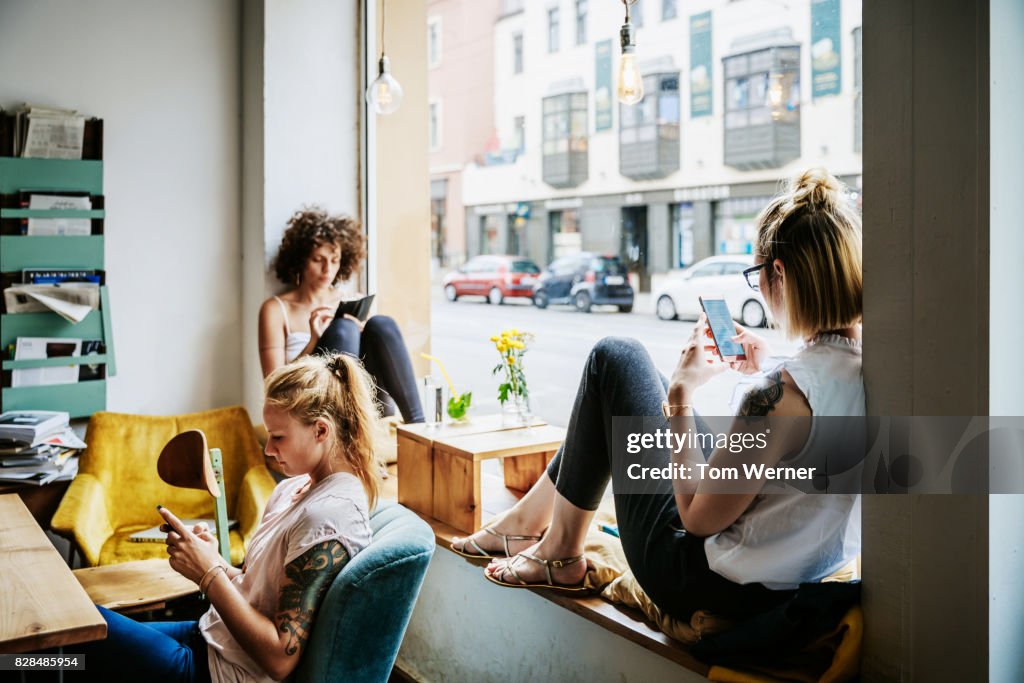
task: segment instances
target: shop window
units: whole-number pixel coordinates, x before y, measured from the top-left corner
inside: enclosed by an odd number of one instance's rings
[[[586,92],[573,92],[547,97],[542,100],[543,124],[543,180],[553,187],[575,187],[588,178],[588,96]]]
[[[672,73],[650,74],[644,76],[645,98],[636,105],[620,105],[619,154],[620,173],[624,176],[635,179],[664,178],[680,169],[680,115],[679,72]]]
[[[800,46],[787,45],[768,48],[723,58],[724,72],[725,119],[724,154],[726,165],[745,170],[776,168],[800,157]]]

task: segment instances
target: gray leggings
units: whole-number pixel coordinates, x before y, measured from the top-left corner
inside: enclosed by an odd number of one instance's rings
[[[614,494],[615,508],[622,545],[630,569],[649,597],[664,611],[687,621],[698,608],[736,616],[763,611],[790,598],[794,591],[770,590],[759,584],[737,585],[709,569],[702,539],[689,534],[683,529],[670,480],[645,480],[643,493]],[[645,348],[635,339],[607,337],[596,344],[588,356],[568,425],[568,437],[546,470],[560,494],[575,506],[592,511],[597,508],[613,473],[628,464],[612,460],[628,457],[623,449],[613,448],[612,429],[613,416],[660,416],[669,383],[657,370]],[[663,466],[671,460],[668,450],[660,451],[660,463],[645,460],[645,465]]]

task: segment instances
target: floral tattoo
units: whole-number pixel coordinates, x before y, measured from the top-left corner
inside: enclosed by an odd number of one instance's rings
[[[284,651],[289,655],[300,655],[310,635],[315,614],[323,596],[335,578],[350,559],[348,553],[338,540],[330,540],[314,546],[285,566],[285,582],[281,589],[275,621],[280,632],[289,635]]]
[[[751,390],[745,397],[739,412],[740,416],[760,417],[767,416],[781,400],[783,395],[783,384],[781,371],[767,375],[763,386]]]

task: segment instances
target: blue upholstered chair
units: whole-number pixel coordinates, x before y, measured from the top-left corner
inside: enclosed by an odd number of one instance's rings
[[[383,502],[371,516],[372,543],[344,568],[328,591],[318,611],[310,642],[293,680],[302,683],[326,683],[331,680],[348,683],[374,683],[387,681],[394,663],[435,546],[434,534],[429,526],[414,513],[397,504]]]

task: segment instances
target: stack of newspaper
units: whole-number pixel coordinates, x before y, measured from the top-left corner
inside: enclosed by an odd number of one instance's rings
[[[82,159],[85,125],[85,117],[74,110],[52,108],[26,104],[23,109],[15,113],[14,155],[24,157],[63,159]]]
[[[70,428],[68,413],[49,411],[9,411],[0,415],[0,483],[10,483],[42,485],[55,481],[74,479],[78,469],[78,453],[85,445]]]

